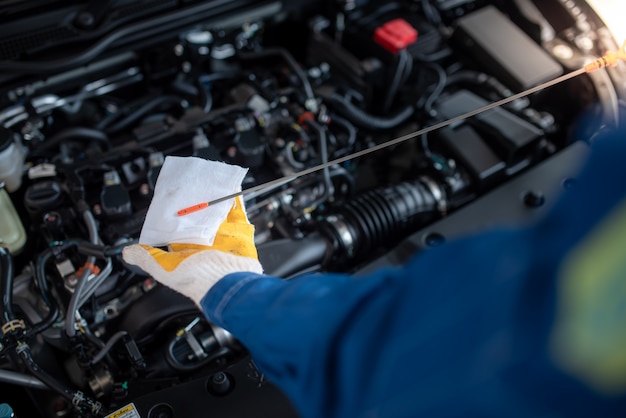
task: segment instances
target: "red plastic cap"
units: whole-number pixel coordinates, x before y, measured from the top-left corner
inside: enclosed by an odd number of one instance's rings
[[[398,18],[387,22],[375,30],[374,39],[377,43],[387,50],[396,55],[401,50],[414,43],[418,37],[418,31],[405,20],[401,18]]]

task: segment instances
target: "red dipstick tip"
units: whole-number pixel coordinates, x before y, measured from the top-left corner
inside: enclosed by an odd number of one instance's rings
[[[196,204],[185,208],[178,211],[177,214],[179,216],[184,216],[201,210],[208,207],[210,203],[206,202],[201,202],[203,203]]]

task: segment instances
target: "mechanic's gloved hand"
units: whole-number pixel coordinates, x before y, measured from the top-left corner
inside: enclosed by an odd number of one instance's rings
[[[262,274],[262,270],[254,243],[254,226],[249,223],[240,197],[237,197],[233,206],[226,219],[220,226],[212,246],[206,246],[194,244],[170,244],[170,251],[166,251],[146,245],[133,245],[126,247],[123,251],[123,258],[127,263],[135,265],[142,269],[161,283],[192,299],[197,305],[213,285],[223,277],[231,273],[248,271]]]

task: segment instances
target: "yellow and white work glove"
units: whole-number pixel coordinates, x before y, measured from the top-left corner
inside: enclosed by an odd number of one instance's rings
[[[162,284],[190,298],[199,306],[201,300],[214,284],[226,275],[237,272],[247,272],[262,273],[262,267],[258,260],[258,256],[254,242],[254,226],[249,223],[240,197],[237,197],[233,206],[219,228],[213,244],[209,246],[194,244],[177,244],[173,243],[169,245],[170,251],[165,251],[151,246],[139,244],[126,247],[123,251],[123,258],[127,263],[136,265]]]

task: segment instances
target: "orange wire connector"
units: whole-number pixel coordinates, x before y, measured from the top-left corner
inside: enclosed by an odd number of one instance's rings
[[[608,51],[604,56],[593,61],[583,67],[586,73],[590,73],[606,67],[615,67],[619,61],[626,61],[626,40],[621,48],[617,51]]]
[[[199,211],[208,207],[209,206],[209,202],[203,202],[188,207],[180,210],[177,213],[178,216],[183,216]]]

